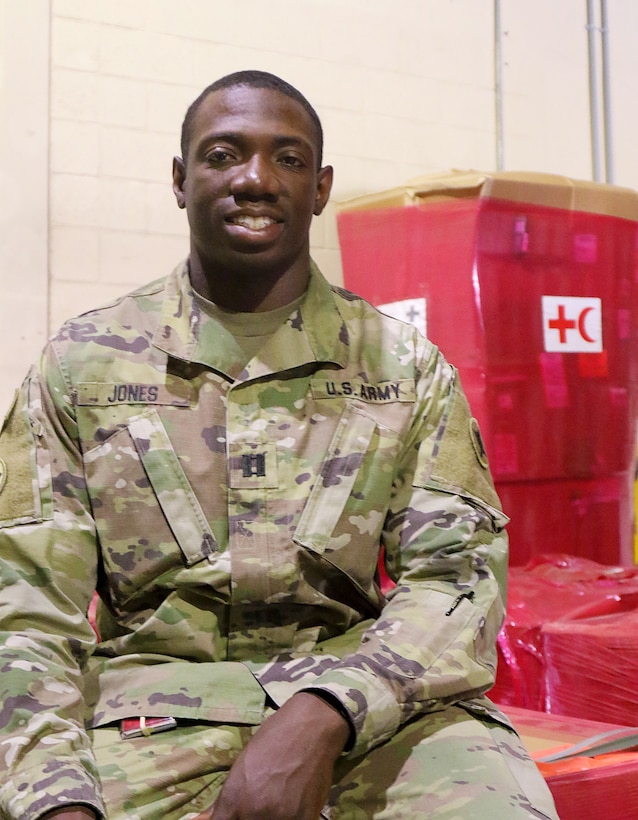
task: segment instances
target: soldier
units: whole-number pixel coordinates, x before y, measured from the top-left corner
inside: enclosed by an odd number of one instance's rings
[[[173,190],[190,223],[190,257],[167,277],[66,323],[48,344],[17,395],[0,435],[0,614],[3,710],[0,719],[0,814],[10,819],[76,818],[317,820],[323,818],[556,818],[551,796],[505,717],[483,696],[495,677],[495,643],[503,614],[507,546],[502,513],[455,369],[413,327],[382,315],[357,296],[329,285],[309,257],[309,225],[329,199],[333,169],[322,165],[322,129],[314,109],[297,90],[273,75],[250,71],[227,76],[207,88],[189,108],[182,130],[182,158],[174,159]],[[395,586],[385,598],[378,586],[379,550]],[[99,597],[96,628],[86,615],[95,590]]]

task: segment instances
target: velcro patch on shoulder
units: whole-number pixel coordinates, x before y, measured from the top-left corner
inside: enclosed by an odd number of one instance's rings
[[[24,398],[24,394],[20,391],[5,421],[0,438],[0,522],[27,520],[35,518],[38,512],[34,491],[35,481],[35,460],[33,436],[29,422],[23,409],[18,406],[18,397]]]
[[[479,499],[497,510],[501,510],[501,505],[491,477],[487,455],[477,420],[472,417],[467,399],[462,391],[456,390],[452,395],[441,424],[439,438],[434,444],[425,470],[419,470],[420,477],[427,485],[462,494],[468,494]]]

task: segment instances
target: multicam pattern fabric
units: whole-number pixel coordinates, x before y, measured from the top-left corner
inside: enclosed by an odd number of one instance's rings
[[[502,529],[506,522],[487,471],[473,449],[471,417],[454,369],[412,327],[384,316],[361,299],[330,286],[314,266],[306,298],[247,365],[233,337],[197,305],[184,264],[168,276],[106,307],[69,321],[50,342],[20,391],[0,435],[4,482],[0,495],[0,610],[2,712],[0,716],[0,814],[28,820],[65,802],[86,803],[105,813],[91,733],[128,716],[170,716],[191,721],[257,727],[271,704],[280,704],[301,688],[318,688],[337,697],[348,712],[357,736],[349,757],[356,759],[392,736],[409,719],[463,700],[467,709],[482,709],[495,672],[495,641],[502,617],[507,544]],[[381,547],[395,587],[385,601],[377,582],[377,560]],[[98,640],[86,615],[95,588],[99,591]]]
[[[551,794],[513,731],[486,716],[471,715],[463,708],[454,706],[407,723],[387,742],[358,757],[342,756],[335,767],[334,784],[320,817],[324,820],[498,820],[557,820]],[[110,820],[191,820],[213,804],[227,773],[257,727],[238,725],[188,724],[170,732],[122,742],[117,729],[105,727],[90,731]]]

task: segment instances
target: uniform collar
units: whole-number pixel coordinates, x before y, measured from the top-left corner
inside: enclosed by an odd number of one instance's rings
[[[242,369],[242,354],[232,335],[216,320],[201,311],[194,297],[187,266],[185,261],[168,276],[163,302],[160,321],[154,335],[153,345],[173,357],[191,363],[199,363],[219,372],[233,380],[243,381],[261,377],[274,373],[306,366],[312,363],[333,363],[343,368],[347,360],[348,346],[347,330],[331,286],[312,261],[308,290],[303,302],[271,337],[255,357]]]

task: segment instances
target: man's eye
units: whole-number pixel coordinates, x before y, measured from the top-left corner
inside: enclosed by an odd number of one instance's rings
[[[286,166],[297,167],[304,167],[303,161],[298,157],[294,155],[286,155],[280,158],[280,162]]]
[[[232,156],[229,152],[219,149],[217,149],[206,154],[206,161],[212,164],[222,164],[228,162],[232,160]]]

